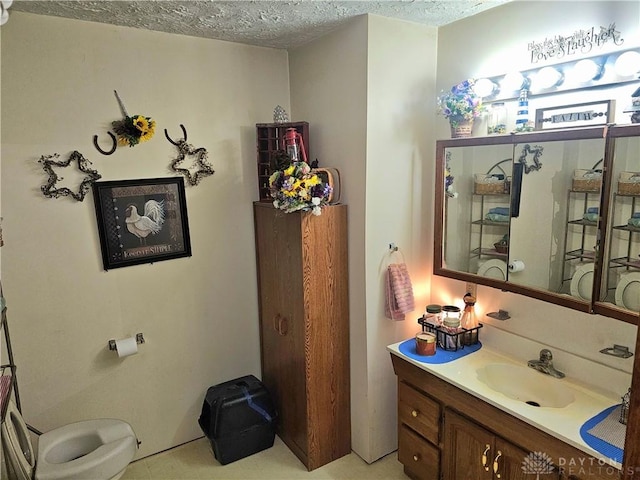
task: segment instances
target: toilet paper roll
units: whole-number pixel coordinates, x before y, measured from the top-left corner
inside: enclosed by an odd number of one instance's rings
[[[519,272],[524,270],[525,266],[524,262],[519,260],[512,260],[508,265],[508,270],[511,272]]]
[[[120,340],[116,340],[116,348],[119,358],[130,356],[138,353],[137,342],[135,337],[130,337]]]

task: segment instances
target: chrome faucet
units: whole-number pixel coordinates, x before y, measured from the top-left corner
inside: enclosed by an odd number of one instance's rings
[[[551,375],[556,378],[561,378],[565,377],[565,374],[555,369],[552,362],[553,356],[551,351],[547,349],[542,349],[538,360],[528,360],[528,366],[537,370],[545,374]]]

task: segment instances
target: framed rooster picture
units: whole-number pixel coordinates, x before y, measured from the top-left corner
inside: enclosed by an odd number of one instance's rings
[[[93,182],[94,199],[104,270],[191,256],[191,248],[183,177],[170,177],[164,178]]]

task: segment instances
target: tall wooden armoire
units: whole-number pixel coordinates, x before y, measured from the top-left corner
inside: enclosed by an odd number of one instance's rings
[[[349,453],[351,449],[350,419],[349,337],[348,273],[347,258],[347,207],[343,205],[325,206],[318,217],[308,212],[285,213],[264,202],[254,202],[254,213],[258,274],[262,380],[274,399],[279,414],[277,434],[310,471]]]

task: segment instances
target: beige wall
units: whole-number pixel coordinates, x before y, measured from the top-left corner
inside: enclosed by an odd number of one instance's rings
[[[369,463],[397,448],[395,378],[385,346],[411,335],[416,329],[414,314],[408,314],[405,322],[395,322],[384,317],[384,290],[382,282],[384,268],[391,261],[402,261],[399,256],[388,257],[388,245],[393,242],[399,246],[409,267],[415,291],[417,310],[421,310],[429,292],[428,250],[423,247],[428,242],[431,213],[425,209],[424,195],[431,190],[422,186],[432,183],[431,172],[423,168],[431,150],[429,105],[433,108],[432,90],[435,77],[435,30],[421,25],[374,16],[356,18],[350,25],[290,53],[292,105],[298,115],[309,120],[313,126],[311,143],[312,157],[320,160],[321,166],[338,167],[342,174],[344,194],[343,201],[349,205],[349,242],[351,349],[352,449]]]
[[[255,122],[270,122],[276,103],[289,110],[288,59],[285,51],[15,12],[2,30],[2,210],[5,244],[2,250],[2,281],[9,308],[9,319],[25,419],[41,431],[83,418],[116,417],[130,421],[142,442],[139,457],[203,436],[197,421],[207,387],[246,374],[260,374],[252,203],[257,197],[255,154]],[[187,127],[189,143],[207,149],[216,173],[186,191],[193,257],[103,271],[92,194],[81,203],[68,198],[48,199],[39,190],[47,178],[37,161],[40,156],[58,152],[64,160],[72,150],[79,150],[107,180],[166,177],[175,175],[169,167],[178,150],[164,139],[164,127],[177,139],[181,122]],[[99,155],[91,143],[95,133],[104,141],[111,121],[121,117],[113,90],[120,93],[129,112],[152,116],[159,126],[152,141],[132,148],[121,147],[110,157]],[[136,356],[120,359],[106,348],[108,340],[130,336],[142,331],[146,339]]]
[[[531,69],[527,44],[532,41],[540,42],[557,34],[569,34],[577,30],[615,23],[625,41],[622,47],[607,46],[601,50],[593,51],[592,56],[614,49],[640,47],[640,4],[636,2],[587,1],[583,2],[542,2],[516,1],[440,28],[438,32],[438,66],[437,92],[466,78],[500,74],[513,69]],[[480,286],[476,308],[484,323],[506,332],[550,346],[558,353],[566,352],[610,366],[623,372],[632,372],[632,362],[600,354],[598,350],[617,344],[633,347],[637,327],[601,316],[582,313],[515,294]],[[535,98],[530,100],[530,112],[542,105],[561,105],[612,98],[618,99],[618,123],[629,123],[629,114],[621,115],[620,110],[628,101],[631,93],[638,85],[628,84],[614,89],[593,90]],[[439,277],[433,277],[431,295],[434,302],[462,304],[461,297],[464,293],[464,283]],[[510,311],[512,318],[505,322],[494,321],[483,314],[500,308]],[[436,117],[438,138],[446,138],[450,135],[448,125],[444,117]],[[528,349],[513,352],[534,359],[538,348],[531,344]],[[493,335],[492,329],[488,328],[481,333],[486,338]],[[482,135],[481,126],[474,134]],[[511,119],[515,127],[515,115]]]

